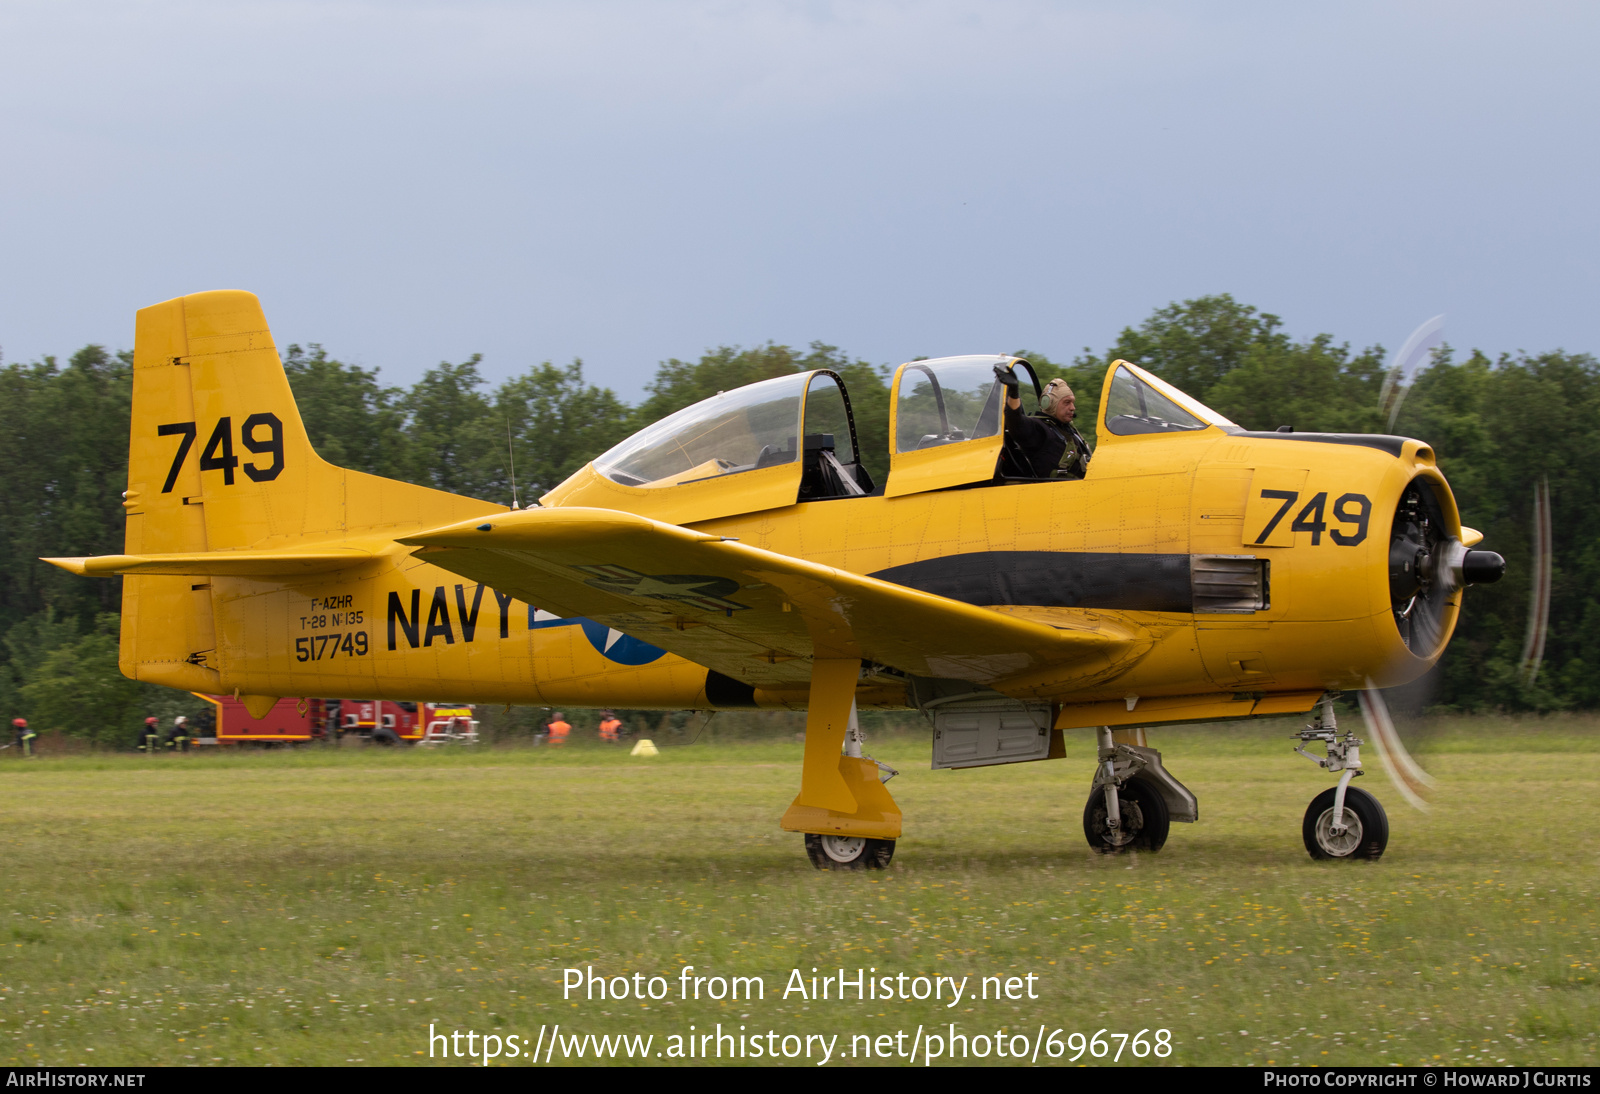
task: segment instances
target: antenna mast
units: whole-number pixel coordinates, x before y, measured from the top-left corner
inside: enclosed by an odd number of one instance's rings
[[[512,510],[520,509],[515,476],[514,447],[512,441],[511,423],[508,416],[506,422],[510,476],[513,497]]]

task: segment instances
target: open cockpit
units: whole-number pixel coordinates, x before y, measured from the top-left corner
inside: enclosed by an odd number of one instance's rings
[[[868,495],[873,489],[871,478],[858,459],[854,421],[842,380],[832,371],[821,370],[761,381],[691,405],[646,428],[600,456],[593,465],[596,471],[615,483],[632,488],[660,489],[799,463],[798,501]]]
[[[843,379],[831,370],[818,370],[773,378],[721,393],[673,413],[618,444],[545,496],[543,505],[612,508],[681,524],[811,502],[876,496],[895,497],[957,487],[1060,481],[1018,459],[1007,437],[1007,390],[996,370],[1015,377],[1024,414],[1040,405],[1041,381],[1029,361],[1002,355],[970,355],[906,362],[894,373],[889,394],[889,475],[879,484],[862,463],[854,412]],[[1136,366],[1118,360],[1108,370],[1102,390],[1099,432],[1103,442],[1238,427]]]

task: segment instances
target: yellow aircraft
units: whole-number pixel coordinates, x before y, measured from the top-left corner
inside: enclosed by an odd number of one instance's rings
[[[1403,683],[1431,667],[1450,638],[1465,585],[1499,578],[1504,561],[1475,545],[1428,445],[1405,437],[1247,432],[1139,367],[1119,360],[1105,374],[1097,450],[1083,479],[1019,478],[1007,458],[999,364],[1039,385],[1026,361],[988,355],[908,362],[893,377],[889,481],[876,485],[859,462],[849,399],[841,378],[826,369],[755,383],[688,407],[629,437],[523,511],[335,467],[313,452],[256,296],[220,290],[170,300],[137,313],[125,555],[48,560],[80,575],[124,575],[120,667],[127,676],[189,691],[235,694],[260,716],[281,696],[305,695],[680,709],[781,708],[808,711],[799,792],[781,819],[821,869],[885,866],[903,822],[885,784],[893,771],[863,753],[856,709],[918,709],[932,721],[934,768],[959,768],[1061,758],[1067,731],[1094,730],[1100,757],[1083,819],[1087,840],[1099,850],[1160,849],[1171,821],[1196,821],[1197,801],[1144,742],[1145,726],[1317,711],[1299,739],[1326,747],[1319,765],[1342,778],[1310,804],[1301,835],[1314,858],[1377,858],[1388,839],[1383,806],[1348,782],[1360,770],[1359,740],[1334,724],[1333,693]]]

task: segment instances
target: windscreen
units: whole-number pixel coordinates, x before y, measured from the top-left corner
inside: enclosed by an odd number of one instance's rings
[[[1113,377],[1105,412],[1105,426],[1110,433],[1120,436],[1201,430],[1208,425],[1123,367],[1119,367]]]
[[[636,487],[661,487],[793,462],[797,457],[802,401],[810,374],[803,373],[769,380],[723,393],[672,414],[617,445],[594,461],[597,470],[614,481]]]

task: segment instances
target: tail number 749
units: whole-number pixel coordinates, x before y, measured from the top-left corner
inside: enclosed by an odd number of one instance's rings
[[[284,468],[284,442],[282,421],[273,413],[254,413],[245,418],[239,430],[240,442],[245,449],[256,455],[272,454],[272,462],[263,466],[253,462],[243,464],[243,471],[254,483],[275,480]],[[224,485],[235,485],[235,471],[241,462],[234,450],[232,417],[224,416],[218,420],[200,455],[199,471],[222,470]],[[197,422],[163,423],[156,428],[158,436],[177,436],[181,437],[162,489],[163,494],[173,491],[182,467],[198,436]],[[264,430],[266,436],[257,436]]]

